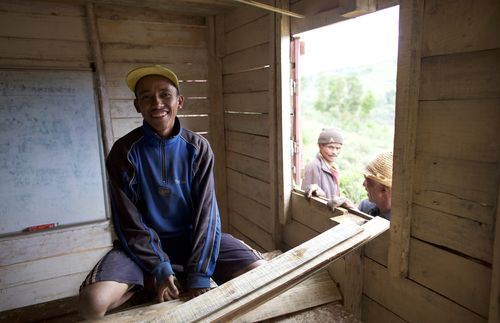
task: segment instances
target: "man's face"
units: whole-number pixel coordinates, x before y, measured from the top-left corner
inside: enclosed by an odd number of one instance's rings
[[[333,142],[334,143],[323,144],[319,144],[319,150],[324,159],[330,162],[333,162],[338,156],[342,147],[342,144]]]
[[[145,121],[154,129],[156,133],[162,137],[167,137],[171,134],[175,121],[175,117],[178,110],[182,108],[184,100],[183,96],[179,95],[177,89],[167,78],[157,75],[149,75],[140,79],[136,86],[136,98],[134,102],[137,112],[141,113]]]
[[[367,192],[368,197],[369,201],[376,204],[377,205],[383,205],[383,202],[388,198],[387,189],[385,186],[369,178],[365,178],[363,185]]]

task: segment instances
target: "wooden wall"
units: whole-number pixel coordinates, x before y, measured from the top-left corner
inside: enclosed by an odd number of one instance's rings
[[[500,33],[500,3],[496,1],[452,1],[423,0],[401,2],[400,15],[400,44],[398,67],[393,202],[393,215],[390,231],[365,247],[363,258],[354,254],[335,264],[330,271],[341,287],[347,307],[361,316],[364,322],[499,322],[499,270],[500,212],[498,207],[500,174]],[[297,196],[292,197],[292,222],[284,228],[283,238],[288,246],[294,246],[319,232],[329,213],[308,205]]]
[[[273,152],[275,127],[274,112],[276,108],[273,98],[275,97],[275,70],[274,15],[260,9],[249,7],[242,7],[223,15],[223,43],[220,50],[223,54],[222,64],[224,123],[225,131],[227,188],[229,223],[229,232],[261,251],[270,251],[276,248],[275,237],[276,233],[275,214],[277,214],[275,181],[276,175],[276,158]]]
[[[104,158],[112,142],[134,128],[142,124],[142,118],[135,110],[132,103],[133,95],[125,85],[125,75],[133,67],[149,64],[162,64],[174,69],[181,81],[181,92],[186,98],[185,106],[179,113],[182,125],[214,141],[224,133],[224,128],[213,127],[211,116],[218,109],[222,112],[222,106],[214,106],[214,90],[209,78],[209,57],[210,26],[206,15],[188,15],[166,10],[140,8],[117,5],[86,4],[77,2],[67,3],[5,0],[0,2],[0,68],[88,70],[95,71],[96,94],[99,98],[101,115],[101,126],[104,148]],[[0,238],[0,311],[11,309],[77,295],[79,286],[90,269],[111,246],[112,234],[108,221],[100,223],[61,227],[47,232],[13,235]],[[218,199],[222,217],[226,217],[225,197]],[[225,170],[225,165],[216,162],[217,171]],[[225,181],[216,180],[218,187],[225,187]],[[221,155],[218,147],[215,160]]]

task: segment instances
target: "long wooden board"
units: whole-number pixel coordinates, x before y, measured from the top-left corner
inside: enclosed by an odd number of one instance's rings
[[[381,218],[376,218],[361,227],[353,223],[347,222],[339,225],[325,232],[263,265],[232,280],[209,292],[173,308],[155,312],[153,316],[147,316],[147,309],[142,309],[145,314],[140,320],[144,322],[181,322],[202,321],[209,322],[230,320],[242,315],[261,304],[292,287],[332,261],[344,255],[358,246],[385,231],[389,228],[389,222]]]

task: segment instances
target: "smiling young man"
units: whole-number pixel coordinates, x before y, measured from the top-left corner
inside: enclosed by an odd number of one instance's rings
[[[176,114],[184,105],[184,97],[180,94],[178,78],[172,71],[159,65],[141,67],[130,71],[126,78],[127,85],[135,95],[134,106],[144,119],[143,125],[133,130],[115,143],[106,161],[111,196],[113,225],[118,238],[112,250],[104,256],[89,274],[80,289],[79,309],[85,319],[94,319],[104,316],[106,312],[122,304],[138,291],[152,293],[161,302],[178,298],[181,292],[192,297],[202,294],[210,288],[210,278],[220,284],[263,263],[260,254],[230,235],[221,233],[219,213],[215,196],[213,172],[214,157],[208,141],[200,135],[183,128]]]
[[[303,179],[301,187],[305,192],[306,198],[313,196],[323,197],[329,200],[329,207],[333,207],[342,205],[351,208],[355,206],[347,199],[340,196],[339,177],[339,168],[336,160],[340,153],[343,143],[343,135],[339,128],[328,128],[322,130],[318,138],[318,145],[319,151],[315,158],[306,165]]]

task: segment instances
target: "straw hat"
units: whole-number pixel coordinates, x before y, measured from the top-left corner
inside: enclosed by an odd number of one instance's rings
[[[379,183],[388,187],[392,187],[392,181],[393,159],[393,152],[383,152],[370,162],[366,165],[365,170],[363,174],[366,178],[369,178]]]

